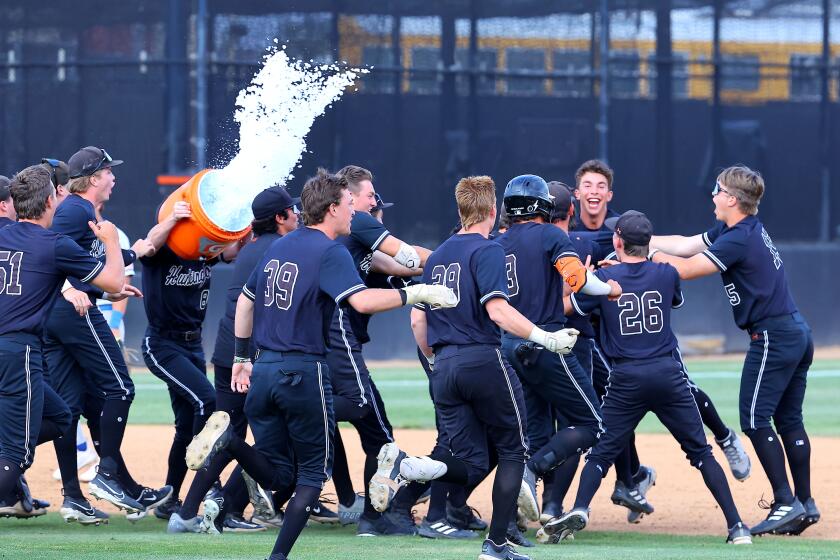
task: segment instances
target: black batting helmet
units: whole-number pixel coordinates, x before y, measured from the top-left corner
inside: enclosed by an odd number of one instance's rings
[[[550,194],[547,184],[541,177],[534,175],[521,175],[512,179],[505,188],[503,201],[507,215],[511,217],[535,217],[540,215],[548,222],[554,205],[553,198]]]

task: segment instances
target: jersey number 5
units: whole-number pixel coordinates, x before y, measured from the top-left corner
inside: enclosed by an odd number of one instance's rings
[[[8,251],[0,251],[0,294],[4,294],[12,296],[21,295],[22,291],[22,287],[19,282],[21,261],[23,256],[22,252],[11,253]]]
[[[617,304],[620,309],[619,320],[621,334],[625,336],[642,334],[643,332],[654,333],[660,332],[663,327],[663,313],[661,308],[662,296],[658,291],[646,291],[640,297],[634,293],[625,293],[619,297]]]
[[[264,305],[267,307],[275,305],[282,310],[287,310],[291,307],[293,294],[298,273],[298,267],[296,263],[286,262],[281,265],[278,260],[273,259],[266,263],[264,270],[268,275],[266,283],[266,288],[264,296]]]

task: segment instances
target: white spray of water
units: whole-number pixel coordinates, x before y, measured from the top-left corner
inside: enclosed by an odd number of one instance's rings
[[[335,65],[314,65],[300,61],[291,61],[283,49],[271,51],[265,58],[263,66],[253,78],[250,85],[238,93],[235,118],[240,127],[239,150],[227,166],[220,170],[206,174],[199,187],[199,196],[203,209],[215,224],[228,231],[239,231],[248,225],[253,218],[250,206],[254,197],[265,188],[278,184],[284,185],[292,175],[292,171],[306,149],[305,137],[317,117],[325,111],[364,70],[349,69]]]

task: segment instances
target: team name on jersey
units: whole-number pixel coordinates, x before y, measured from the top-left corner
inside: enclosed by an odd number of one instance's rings
[[[373,253],[371,252],[366,255],[360,262],[359,267],[362,273],[367,274],[369,273],[371,268],[372,260]]]
[[[164,283],[165,286],[173,286],[186,287],[202,285],[210,278],[211,270],[207,265],[200,270],[191,270],[183,271],[183,265],[172,265],[170,268]]]
[[[105,255],[105,247],[103,243],[100,239],[96,238],[91,244],[90,253],[91,256],[98,259]]]
[[[774,266],[778,270],[783,262],[778,251],[773,242],[766,229],[762,227],[761,233],[764,244],[768,248],[773,259]]]

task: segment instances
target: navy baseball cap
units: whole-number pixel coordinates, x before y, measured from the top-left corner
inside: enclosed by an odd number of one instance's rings
[[[370,211],[379,211],[394,206],[394,203],[384,202],[379,194],[375,192],[374,197],[375,195],[376,206]]]
[[[648,245],[653,233],[653,228],[651,223],[644,213],[633,210],[628,210],[618,217],[615,217],[605,220],[605,226],[616,233],[620,238],[631,245],[642,246]]]
[[[0,175],[0,201],[5,201],[11,196],[9,187],[10,185],[10,180],[8,177]]]
[[[279,186],[274,186],[266,189],[259,193],[254,199],[251,206],[254,218],[258,220],[264,219],[272,217],[288,208],[294,207],[300,203],[300,198],[292,198],[286,190]]]
[[[549,193],[554,199],[554,207],[551,213],[551,221],[561,220],[568,217],[569,209],[572,203],[572,196],[570,188],[566,184],[559,181],[551,181],[548,183]]]
[[[51,174],[51,180],[56,188],[59,186],[63,186],[68,184],[70,178],[68,165],[64,162],[53,158],[42,158],[41,163]]]
[[[91,176],[101,169],[121,165],[124,161],[113,159],[104,148],[89,146],[78,151],[68,159],[69,178],[77,178],[85,176]]]

